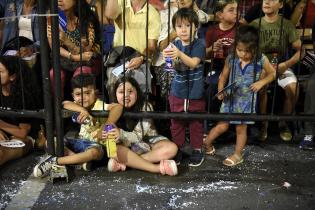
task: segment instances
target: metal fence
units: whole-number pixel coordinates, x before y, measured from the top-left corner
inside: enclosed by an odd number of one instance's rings
[[[58,15],[58,8],[57,1],[50,1],[50,14],[46,14],[44,4],[48,4],[46,0],[39,0],[38,3],[39,13],[40,37],[40,51],[43,91],[44,109],[39,111],[21,110],[0,110],[0,116],[29,117],[43,119],[45,120],[46,132],[48,143],[48,153],[59,156],[62,156],[64,151],[63,144],[64,131],[61,89],[60,66],[60,48]],[[125,111],[122,117],[141,118],[166,119],[171,119],[173,118],[187,120],[196,119],[218,121],[242,120],[259,121],[310,121],[315,121],[315,115],[307,115],[295,112],[289,115],[283,115],[273,112],[264,115],[256,114],[226,114],[212,113],[208,111],[204,113],[193,113],[189,112],[177,113],[173,113],[167,110],[165,110],[135,113]],[[50,16],[52,29],[52,44],[51,53],[50,55],[47,39],[47,21],[46,16]],[[50,62],[54,72],[54,80],[55,94],[53,98],[52,93],[49,76],[49,70]],[[106,116],[109,114],[105,111],[93,111],[91,115],[100,116]],[[105,76],[105,67],[102,65],[101,79],[104,81]],[[105,95],[105,86],[103,83],[102,88],[103,98]],[[54,143],[54,136],[56,136],[57,141]],[[101,7],[105,7],[104,2]],[[274,102],[271,106],[275,106]],[[148,69],[148,63],[146,63]]]

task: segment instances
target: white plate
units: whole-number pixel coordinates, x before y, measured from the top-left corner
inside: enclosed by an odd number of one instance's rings
[[[0,145],[4,147],[15,148],[20,148],[25,146],[25,143],[23,141],[16,139],[12,139],[10,140],[0,141]]]

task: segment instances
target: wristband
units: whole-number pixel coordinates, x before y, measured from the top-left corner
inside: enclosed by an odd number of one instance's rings
[[[68,54],[68,59],[71,60],[72,53],[70,51]]]

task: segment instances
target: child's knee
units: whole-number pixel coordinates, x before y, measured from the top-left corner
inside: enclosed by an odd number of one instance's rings
[[[93,160],[98,160],[102,158],[103,152],[102,154],[101,148],[100,148],[92,147],[94,148],[90,148],[88,151]]]
[[[169,141],[169,142],[166,143],[164,147],[164,154],[163,156],[167,159],[173,158],[177,153],[178,149],[177,145],[174,143]]]
[[[221,134],[221,132],[225,132],[229,127],[229,125],[227,124],[219,124],[217,125],[217,129]]]

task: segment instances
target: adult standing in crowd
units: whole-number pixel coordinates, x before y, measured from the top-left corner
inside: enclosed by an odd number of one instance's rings
[[[139,68],[142,63],[144,63],[146,56],[148,56],[148,58],[152,58],[153,54],[156,49],[156,46],[159,35],[160,29],[160,21],[159,14],[153,6],[149,4],[147,11],[147,7],[146,0],[126,0],[125,5],[125,15],[126,27],[123,26],[123,14],[124,0],[108,0],[105,10],[105,15],[109,18],[114,20],[115,28],[114,42],[113,47],[123,46],[123,30],[125,30],[125,45],[134,48],[139,54],[139,55],[131,59],[126,67],[131,70]],[[146,55],[146,24],[148,27],[148,55]],[[148,24],[146,22],[147,12],[149,13],[148,18]]]

